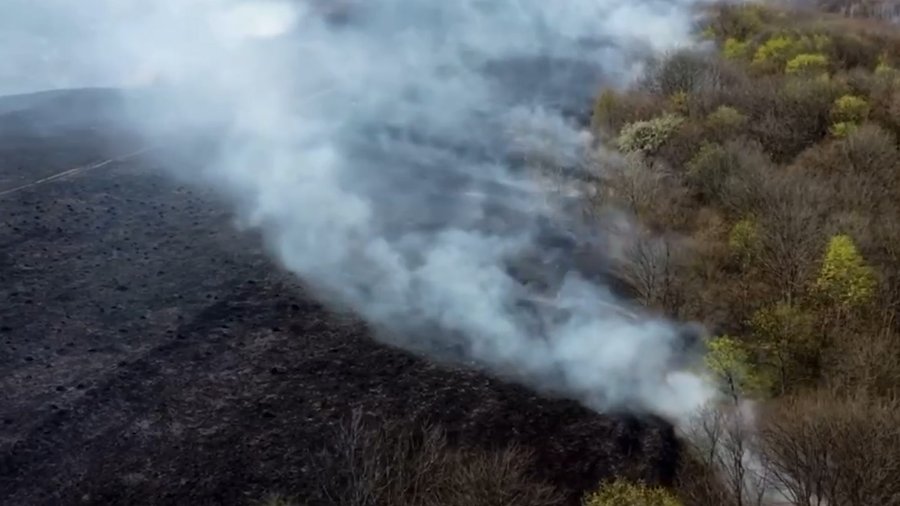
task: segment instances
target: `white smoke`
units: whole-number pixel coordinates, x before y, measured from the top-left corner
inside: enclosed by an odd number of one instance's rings
[[[0,92],[83,85],[153,86],[155,100],[136,111],[147,131],[170,140],[217,132],[216,155],[199,177],[235,199],[244,223],[261,229],[281,263],[334,301],[350,307],[409,347],[455,346],[479,362],[537,385],[558,387],[596,408],[638,407],[673,416],[691,411],[710,396],[701,377],[672,369],[678,327],[664,320],[636,316],[605,287],[571,270],[551,294],[537,294],[510,275],[509,259],[542,247],[548,200],[515,159],[540,151],[566,168],[577,164],[590,138],[566,115],[586,109],[600,84],[626,84],[639,71],[638,56],[688,43],[694,1],[572,0],[334,0],[4,0],[0,22]],[[603,242],[599,232],[579,228],[577,239]]]

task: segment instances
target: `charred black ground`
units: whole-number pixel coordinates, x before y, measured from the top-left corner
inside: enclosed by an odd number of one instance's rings
[[[226,206],[199,190],[178,185],[162,175],[158,160],[147,153],[36,185],[14,189],[67,170],[131,153],[142,147],[115,125],[115,101],[103,90],[0,99],[0,295],[0,465],[0,505],[113,504],[240,505],[274,490],[301,494],[309,486],[306,454],[355,409],[385,419],[435,423],[446,429],[457,444],[489,448],[519,443],[537,452],[539,474],[575,496],[612,473],[639,473],[651,480],[670,480],[678,451],[671,429],[661,421],[595,414],[570,401],[545,398],[477,372],[439,364],[374,342],[366,326],[350,315],[330,311],[305,292],[302,283],[270,262],[255,235],[236,232]]]

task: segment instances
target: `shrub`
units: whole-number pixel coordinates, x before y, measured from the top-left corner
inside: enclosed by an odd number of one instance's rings
[[[725,58],[733,60],[744,59],[749,53],[749,44],[746,42],[731,37],[725,40],[722,51]]]
[[[831,118],[836,123],[842,122],[859,123],[867,119],[870,108],[869,103],[862,97],[851,95],[844,95],[836,99],[831,110]]]
[[[712,130],[717,131],[727,130],[729,131],[740,128],[746,121],[746,117],[739,111],[733,107],[722,105],[707,116],[707,124]]]
[[[846,138],[858,128],[858,124],[851,122],[844,121],[835,123],[829,128],[829,132],[835,137],[840,138]]]
[[[828,60],[825,55],[818,53],[803,53],[796,56],[787,62],[785,70],[787,74],[800,74],[813,75],[825,73],[828,69]]]
[[[674,495],[665,489],[658,487],[650,487],[643,484],[632,483],[622,480],[616,480],[601,486],[599,490],[585,497],[582,502],[583,506],[682,506]]]
[[[897,71],[894,67],[889,64],[884,58],[881,58],[878,63],[875,69],[874,68],[874,73],[879,76],[890,76],[892,77],[896,75]]]
[[[683,118],[677,115],[668,113],[652,119],[628,124],[623,127],[617,139],[617,144],[620,149],[626,152],[635,152],[654,153],[667,141],[683,122]]]
[[[794,39],[785,35],[778,35],[770,38],[757,48],[753,58],[753,63],[759,67],[774,68],[780,69],[784,67],[791,56],[796,50],[796,44]]]

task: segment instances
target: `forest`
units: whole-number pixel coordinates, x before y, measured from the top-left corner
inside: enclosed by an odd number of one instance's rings
[[[876,505],[900,502],[897,462],[900,458],[900,321],[900,179],[897,137],[900,132],[900,37],[886,10],[868,6],[821,5],[821,9],[792,10],[763,3],[715,6],[698,30],[701,46],[660,56],[630,90],[602,90],[594,102],[592,128],[604,146],[625,156],[605,173],[588,210],[613,206],[628,208],[643,226],[643,235],[617,269],[640,303],[674,318],[701,321],[711,330],[705,360],[733,407],[705,413],[685,433],[686,446],[692,449],[677,492],[684,504]],[[621,502],[589,502],[585,504],[625,504]]]

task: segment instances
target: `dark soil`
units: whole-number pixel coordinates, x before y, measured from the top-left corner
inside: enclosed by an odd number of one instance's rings
[[[166,178],[149,154],[0,195],[0,505],[246,505],[270,492],[303,493],[309,486],[308,452],[320,446],[333,427],[358,409],[381,419],[439,423],[458,444],[489,448],[519,443],[536,451],[538,473],[575,496],[612,473],[637,473],[651,480],[670,480],[678,451],[671,429],[660,421],[595,414],[570,401],[547,399],[473,371],[440,365],[372,341],[365,325],[350,315],[334,313],[318,304],[297,279],[279,269],[262,251],[258,237],[235,231],[228,209],[203,191],[182,187]],[[68,96],[66,121],[49,121],[47,100],[0,102],[0,193],[58,172],[133,151],[137,146],[106,116],[98,119],[95,91]]]

